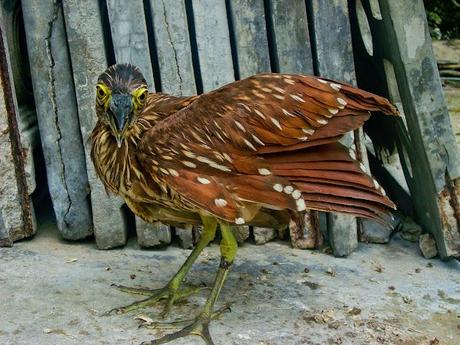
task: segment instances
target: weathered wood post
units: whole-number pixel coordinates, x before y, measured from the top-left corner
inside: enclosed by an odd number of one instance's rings
[[[316,0],[311,1],[312,10],[311,13],[313,22],[315,42],[313,42],[316,53],[315,57],[318,75],[347,82],[356,85],[356,81],[351,38],[350,27],[348,16],[348,5],[346,0],[335,0],[327,2]],[[344,256],[348,255],[358,247],[358,234],[357,221],[355,217],[343,214],[331,213],[327,215],[328,238],[335,256]],[[358,143],[363,141],[359,139],[360,135],[358,130],[353,134],[346,135],[342,141],[346,145],[352,147],[356,152],[356,156],[362,160],[367,162],[365,148]]]
[[[161,91],[167,93],[180,96],[188,96],[196,94],[195,78],[192,58],[192,54],[187,17],[187,13],[185,1],[151,0],[150,7],[158,61]]]
[[[96,1],[86,0],[68,0],[63,2],[66,29],[73,70],[73,75],[76,93],[81,134],[84,145],[89,184],[91,189],[91,200],[94,230],[97,246],[102,249],[111,248],[125,244],[127,239],[126,222],[121,210],[123,203],[120,198],[107,195],[101,182],[97,177],[90,156],[90,134],[96,123],[97,116],[95,112],[95,87],[98,76],[107,68],[107,64],[102,25],[98,4]]]
[[[0,7],[0,153],[0,178],[1,182],[0,187],[0,246],[11,246],[13,242],[33,235],[36,230],[33,207],[30,196],[35,187],[33,178],[28,178],[27,174],[32,160],[32,150],[30,146],[23,146],[21,135],[21,128],[12,75],[10,59],[4,25],[5,14]]]
[[[390,96],[393,101],[400,104],[404,121],[397,126],[389,124],[385,127],[386,131],[396,135],[400,158],[414,207],[415,220],[422,225],[425,231],[432,233],[436,240],[439,254],[442,259],[460,256],[460,156],[451,127],[449,116],[443,97],[440,79],[432,49],[430,37],[422,0],[403,2],[384,0],[377,2],[362,1],[370,29],[370,43],[373,48],[371,60],[376,71],[381,70]],[[375,87],[383,88],[367,78],[366,83]]]
[[[228,27],[225,0],[193,0],[193,15],[195,34],[196,39],[203,91],[206,92],[212,90],[235,80],[231,50],[229,29]],[[209,13],[213,14],[211,17]]]
[[[248,1],[244,0],[231,0],[229,3],[229,14],[232,25],[235,44],[236,55],[235,68],[238,72],[238,78],[243,79],[258,73],[271,71],[270,58],[264,4],[263,0]]]
[[[48,184],[58,228],[64,238],[75,240],[87,237],[93,233],[89,195],[89,189],[86,171],[85,157],[79,128],[78,113],[68,51],[64,25],[62,8],[60,2],[31,0],[22,3],[29,57],[32,62],[31,71],[36,109],[46,167]]]

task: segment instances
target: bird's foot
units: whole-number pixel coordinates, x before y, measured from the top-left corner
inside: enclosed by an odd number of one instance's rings
[[[188,287],[180,289],[169,284],[159,289],[136,288],[113,284],[111,285],[121,291],[133,294],[138,294],[148,296],[147,298],[122,307],[115,308],[105,313],[105,315],[114,314],[123,314],[135,310],[155,305],[162,300],[166,300],[166,304],[161,315],[163,318],[167,316],[175,302],[207,288],[205,287]]]
[[[164,344],[176,339],[192,335],[196,335],[201,337],[207,345],[215,345],[210,335],[209,326],[211,320],[218,318],[224,311],[230,311],[229,305],[226,305],[221,308],[210,315],[204,312],[199,315],[193,320],[187,320],[168,322],[154,322],[144,327],[151,328],[174,328],[184,326],[181,330],[164,336],[160,338],[141,343],[141,345],[151,345]]]

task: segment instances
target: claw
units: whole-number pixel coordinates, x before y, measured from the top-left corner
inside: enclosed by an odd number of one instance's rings
[[[162,288],[158,289],[134,288],[121,285],[112,284],[110,285],[121,291],[133,294],[145,295],[151,297],[129,304],[129,305],[112,309],[101,315],[106,316],[116,314],[123,314],[138,309],[152,306],[162,300],[166,299],[167,302],[161,316],[163,318],[167,316],[171,310],[175,302],[208,288],[202,287],[189,287],[179,290],[170,286],[169,284]]]
[[[196,319],[186,319],[184,320],[177,320],[170,322],[164,322],[156,321],[148,323],[145,323],[139,326],[140,328],[145,327],[143,328],[156,329],[169,329],[181,327],[184,327],[196,321]],[[231,312],[230,304],[226,304],[216,311],[212,313],[209,319],[212,320],[217,319],[225,312]]]
[[[178,292],[177,295],[174,295],[168,299],[160,316],[164,319],[168,316],[175,302],[183,299],[193,294],[209,289],[210,288],[204,287],[188,287]]]
[[[155,339],[150,341],[142,342],[141,345],[155,345],[167,343],[173,340],[184,337],[190,335],[197,335],[201,337],[205,341],[207,345],[214,345],[209,330],[209,325],[211,317],[201,314],[190,324],[177,332],[166,335],[158,339]],[[180,321],[181,323],[184,321]]]
[[[138,294],[143,295],[150,296],[157,290],[145,288],[135,288],[122,285],[115,284],[111,284],[111,287],[114,287],[119,290],[123,292],[134,294]]]

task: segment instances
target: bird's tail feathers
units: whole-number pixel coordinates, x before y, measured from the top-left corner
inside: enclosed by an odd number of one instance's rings
[[[395,208],[394,203],[387,197],[385,192],[375,179],[368,175],[366,167],[356,159],[356,153],[338,142],[334,142],[290,153],[271,154],[263,157],[269,161],[275,175],[286,178],[301,191],[307,208],[322,211],[347,213],[361,217],[370,218],[382,223],[388,223],[391,208]]]

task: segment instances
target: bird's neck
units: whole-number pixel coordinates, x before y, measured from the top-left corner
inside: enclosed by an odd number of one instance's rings
[[[159,93],[150,94],[143,109],[127,132],[119,148],[109,126],[100,119],[92,132],[92,145],[91,156],[98,175],[101,179],[107,189],[114,193],[119,194],[129,189],[132,184],[143,176],[138,162],[136,156],[137,148],[145,132],[154,127],[156,123],[187,106],[196,99],[196,96],[188,97],[176,97]]]
[[[91,156],[97,173],[99,177],[103,182],[106,189],[116,194],[122,194],[130,188],[132,184],[139,180],[143,176],[140,172],[140,167],[136,157],[137,148],[145,132],[154,126],[158,118],[152,111],[150,114],[140,114],[138,118],[128,130],[120,146],[118,146],[117,142],[108,124],[104,123],[100,119],[92,132],[92,143]]]

